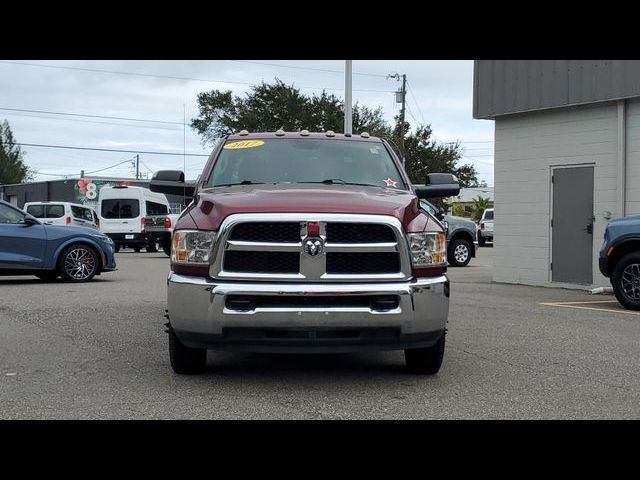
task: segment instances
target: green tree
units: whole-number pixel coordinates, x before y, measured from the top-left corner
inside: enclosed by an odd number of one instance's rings
[[[405,167],[410,179],[413,184],[424,184],[427,173],[451,173],[457,176],[461,189],[477,183],[477,172],[474,166],[469,164],[459,164],[461,159],[461,149],[460,142],[450,143],[440,143],[433,139],[431,126],[420,126],[413,132],[405,135],[404,144],[406,162]],[[444,199],[432,199],[432,203],[447,211],[447,206]],[[394,142],[399,145],[399,122],[397,122],[394,132]],[[409,131],[410,125],[405,122],[405,132]]]
[[[32,179],[34,172],[23,162],[24,153],[19,145],[17,145],[7,119],[0,124],[0,184],[5,183],[5,184],[20,183],[24,181]]]
[[[344,105],[341,99],[324,91],[319,95],[308,96],[303,94],[293,85],[287,85],[277,78],[274,84],[262,83],[253,87],[244,97],[233,96],[231,91],[214,90],[197,94],[199,116],[191,120],[191,126],[201,135],[204,144],[213,143],[222,136],[245,129],[249,131],[274,131],[281,129],[288,131],[298,131],[304,129],[311,131],[323,131],[332,130],[339,133],[344,131]],[[390,137],[391,131],[384,119],[381,107],[373,109],[357,104],[353,107],[352,127],[354,132],[366,131],[374,136]]]
[[[472,200],[473,204],[472,219],[476,222],[480,220],[485,209],[492,207],[492,201],[488,198],[484,198],[478,195],[477,199]]]
[[[304,129],[311,131],[323,131],[332,130],[339,133],[344,131],[344,103],[338,96],[324,92],[309,96],[301,93],[294,85],[288,85],[276,78],[274,84],[261,83],[252,87],[244,97],[233,96],[231,91],[213,90],[197,94],[199,116],[191,120],[191,125],[202,137],[203,144],[209,144],[228,134],[245,129],[249,131],[298,131]],[[461,143],[445,144],[433,140],[431,126],[420,126],[411,134],[409,123],[405,121],[404,126],[406,169],[413,184],[424,184],[427,173],[452,173],[457,176],[461,187],[467,187],[478,182],[477,173],[473,165],[461,164]],[[352,129],[357,133],[365,131],[374,136],[385,138],[400,145],[400,125],[398,117],[393,128],[385,121],[381,107],[373,109],[356,103],[353,108]],[[444,208],[444,201],[435,198],[434,203]]]

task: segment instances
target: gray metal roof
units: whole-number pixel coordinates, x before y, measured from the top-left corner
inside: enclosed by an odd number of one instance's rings
[[[473,119],[490,119],[503,115],[636,97],[640,97],[640,60],[475,60],[474,65],[474,84]]]

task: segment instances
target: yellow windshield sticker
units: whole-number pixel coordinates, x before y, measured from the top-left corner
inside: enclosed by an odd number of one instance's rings
[[[223,148],[226,149],[242,149],[258,147],[264,145],[265,142],[261,140],[247,140],[243,141],[238,141],[226,144]]]

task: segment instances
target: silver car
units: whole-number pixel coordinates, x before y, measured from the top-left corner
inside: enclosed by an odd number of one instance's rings
[[[421,207],[445,225],[447,236],[447,256],[449,264],[453,267],[462,267],[467,265],[472,257],[475,257],[476,234],[477,226],[472,220],[463,217],[448,215],[436,206],[423,199],[420,202]]]

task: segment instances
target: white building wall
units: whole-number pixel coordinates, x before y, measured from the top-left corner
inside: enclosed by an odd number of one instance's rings
[[[608,217],[618,217],[616,195],[618,142],[617,137],[618,107],[615,102],[543,111],[495,118],[495,210],[494,281],[535,285],[574,286],[551,282],[550,264],[551,260],[551,169],[556,166],[579,165],[594,165],[594,197],[593,276],[594,285],[609,285],[608,280],[599,273],[597,259]],[[640,102],[633,104],[627,113],[629,126],[633,124],[633,133],[627,136],[629,155],[636,155],[628,168],[629,184],[633,183],[631,176],[635,176],[635,192],[627,198],[629,207],[640,211],[640,164],[637,160],[640,153]]]
[[[627,102],[626,131],[627,162],[626,183],[626,215],[640,215],[640,99],[635,99]]]

